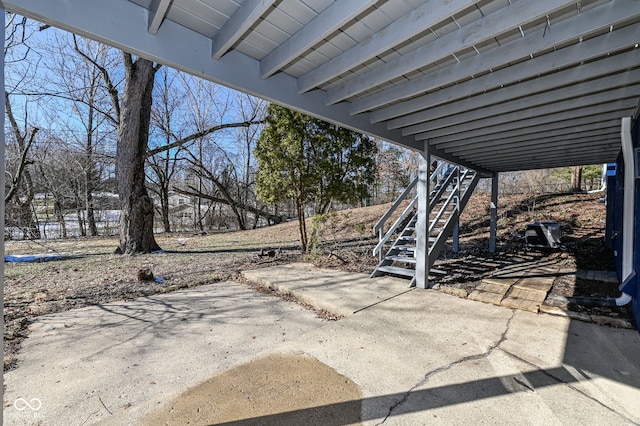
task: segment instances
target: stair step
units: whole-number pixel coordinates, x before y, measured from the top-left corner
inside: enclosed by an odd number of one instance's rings
[[[392,256],[386,256],[385,259],[388,260],[400,262],[411,263],[416,263],[416,261],[415,257],[409,256],[404,256],[394,255]]]
[[[395,275],[398,275],[408,277],[413,277],[415,274],[415,270],[411,270],[403,268],[390,266],[382,266],[377,268],[377,271]]]
[[[408,242],[415,243],[417,239],[416,237],[412,236],[400,236],[396,241]],[[429,242],[432,243],[433,243],[436,241],[437,237],[431,236],[429,238]],[[399,245],[403,245],[405,244],[401,244]]]
[[[442,218],[438,220],[439,223],[443,223],[447,221],[449,219]],[[433,220],[430,220],[430,223],[433,223]],[[434,217],[436,216],[434,215],[433,215]]]
[[[415,246],[396,245],[391,248],[396,249],[402,252],[408,253],[411,252],[411,253],[415,252],[416,248]]]
[[[435,226],[434,230],[428,234],[429,248],[429,259],[439,254],[444,240],[448,235],[443,234],[445,227],[463,204],[463,200],[468,200],[470,190],[474,189],[477,182],[477,175],[461,171],[459,177],[447,175],[435,177],[434,185],[430,189],[429,198],[429,205],[433,205],[429,217],[429,226]],[[417,239],[417,213],[413,211],[409,219],[403,221],[404,229],[394,229],[395,235],[400,235],[392,244],[386,255],[371,276],[377,276],[388,274],[404,277],[412,278],[412,284],[415,280],[415,270],[411,269],[416,263],[415,254],[417,250],[415,246]],[[430,274],[445,274],[445,271],[431,268]],[[392,266],[394,262],[401,266],[406,267]],[[452,180],[445,185],[447,178]],[[440,214],[439,220],[433,220]],[[450,202],[445,201],[451,197]]]

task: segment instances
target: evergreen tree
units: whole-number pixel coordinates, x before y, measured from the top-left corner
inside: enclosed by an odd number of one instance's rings
[[[369,196],[370,185],[375,181],[377,170],[375,159],[377,151],[376,143],[369,137],[276,105],[270,105],[265,126],[255,150],[255,155],[259,162],[256,181],[256,194],[262,201],[270,203],[291,200],[295,203],[299,225],[301,246],[303,253],[307,251],[307,235],[305,221],[305,207],[314,200],[316,213],[327,213],[334,201],[345,203],[360,203]]]

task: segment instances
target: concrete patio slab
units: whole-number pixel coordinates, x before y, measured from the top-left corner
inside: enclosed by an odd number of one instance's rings
[[[339,315],[348,316],[365,308],[412,290],[409,286],[409,281],[402,279],[390,277],[380,277],[372,279],[364,274],[357,274],[336,270],[315,268],[312,264],[301,263],[295,263],[254,270],[242,271],[244,278],[250,281],[281,292],[295,294],[296,298],[315,307]]]
[[[367,285],[376,296],[366,296],[366,290],[353,288],[365,284],[365,274],[349,274],[343,282],[327,271],[303,265],[289,268],[286,282],[297,281],[302,295],[309,286],[319,298],[324,290],[328,300],[338,294],[359,294],[370,298],[341,321],[322,322],[293,304],[254,292],[246,286],[227,283],[102,307],[88,308],[40,318],[27,342],[18,368],[6,375],[5,416],[12,424],[121,424],[168,424],[289,425],[312,425],[521,424],[544,425],[585,424],[627,425],[640,423],[640,335],[634,330],[624,330],[480,303],[430,290],[412,290],[388,295]],[[37,412],[17,409],[12,401],[40,399],[43,405]],[[282,277],[279,269],[261,270],[262,277],[277,284]],[[340,306],[354,308],[356,302],[342,297]],[[175,420],[167,414],[185,408],[190,408]],[[303,278],[296,279],[295,269],[300,267],[300,277],[313,277],[305,286]],[[242,410],[242,399],[256,403]],[[216,412],[216,418],[202,414]]]
[[[212,376],[313,329],[328,324],[296,304],[282,302],[277,298],[261,294],[245,285],[231,282],[222,282],[188,290],[85,308],[39,317],[30,327],[29,337],[22,344],[17,368],[4,374],[4,425],[85,425],[103,421],[116,425],[135,424],[130,420],[139,418],[189,388]],[[23,402],[35,400],[42,406],[37,410],[25,409]]]

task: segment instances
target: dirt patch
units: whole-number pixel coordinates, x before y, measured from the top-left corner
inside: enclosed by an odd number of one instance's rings
[[[346,425],[360,424],[362,395],[358,385],[318,360],[300,355],[274,355],[252,361],[227,371],[189,390],[143,420],[142,425],[223,424],[243,425]]]
[[[634,323],[631,306],[630,304],[623,306],[609,306],[605,307],[593,306],[584,306],[574,303],[568,303],[563,297],[580,296],[599,298],[614,298],[620,296],[619,283],[605,282],[576,277],[574,274],[560,275],[554,282],[553,287],[545,301],[545,305],[560,308],[564,310],[585,314],[589,316],[603,316],[622,321],[631,325]]]

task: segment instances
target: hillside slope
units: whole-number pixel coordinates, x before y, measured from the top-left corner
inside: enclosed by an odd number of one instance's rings
[[[302,259],[299,249],[298,225],[296,220],[274,226],[253,230],[207,234],[159,234],[156,238],[165,251],[161,253],[135,256],[113,255],[117,240],[107,237],[38,241],[7,241],[4,248],[7,255],[50,253],[60,254],[61,260],[37,263],[6,263],[5,268],[5,368],[12,366],[19,343],[26,334],[29,320],[37,316],[116,300],[127,299],[238,278],[238,271],[303,260],[312,262],[320,266],[367,273],[371,272],[378,262],[371,252],[378,239],[372,236],[372,227],[388,208],[388,204],[329,213],[321,219],[308,219],[308,230],[316,233],[313,251]],[[523,232],[528,222],[550,220],[561,222],[567,251],[549,254],[561,258],[565,265],[579,269],[605,270],[613,268],[613,258],[603,247],[605,216],[604,205],[598,201],[600,194],[512,195],[500,197],[499,220],[499,254],[495,256],[488,253],[489,195],[480,193],[473,196],[461,218],[460,253],[454,254],[447,248],[436,266],[449,272],[436,278],[444,286],[470,287],[492,271],[483,266],[483,259],[497,257],[506,262],[522,255],[512,237],[513,232]],[[594,286],[574,286],[571,291],[589,295]],[[610,296],[617,288],[611,287],[601,295]],[[150,272],[152,279],[145,279],[145,271]]]

